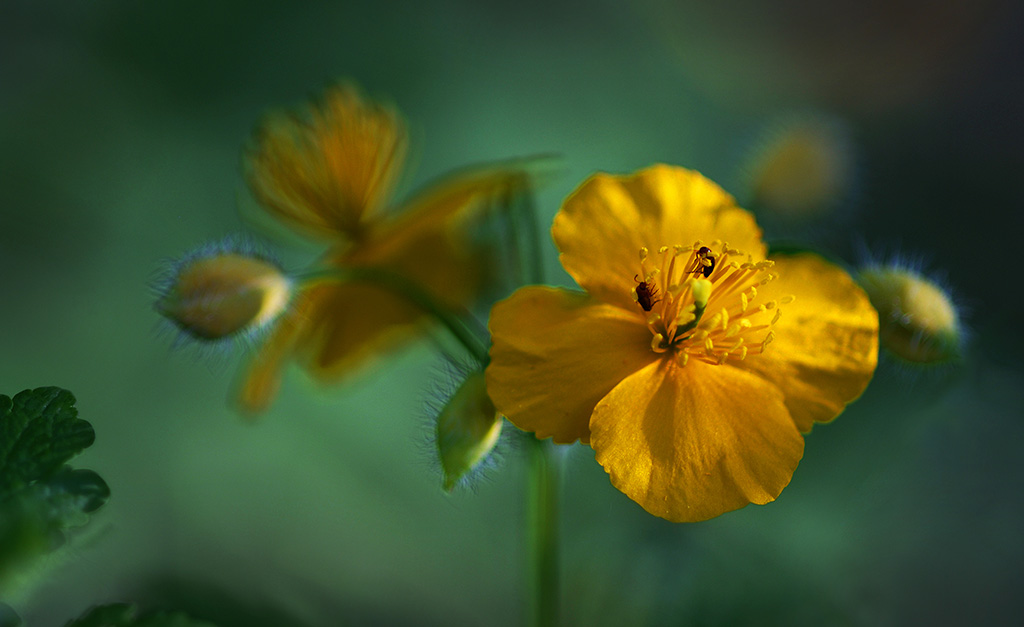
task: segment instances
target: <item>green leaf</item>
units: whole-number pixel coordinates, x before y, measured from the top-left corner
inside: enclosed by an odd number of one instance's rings
[[[78,418],[74,395],[55,386],[24,391],[11,398],[0,394],[0,597],[9,592],[10,586],[23,584],[37,558],[64,545],[70,529],[88,523],[89,515],[109,500],[110,492],[106,483],[93,471],[72,468],[65,463],[94,442],[94,431],[89,423]]]
[[[152,612],[138,615],[135,607],[125,604],[113,604],[92,608],[83,616],[66,624],[66,627],[216,627],[211,623],[193,619],[180,612]]]
[[[10,498],[15,492],[37,481],[46,479],[57,472],[66,462],[93,443],[95,435],[90,423],[77,418],[74,395],[55,386],[22,391],[12,399],[0,394],[0,502]]]

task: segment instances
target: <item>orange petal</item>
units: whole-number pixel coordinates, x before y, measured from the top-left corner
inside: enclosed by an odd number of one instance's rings
[[[654,515],[676,522],[693,522],[705,520],[752,503],[763,504],[774,500],[788,483],[803,453],[803,440],[783,404],[782,394],[775,386],[752,374],[726,366],[713,366],[692,359],[684,368],[669,359],[650,365],[622,381],[596,406],[591,421],[591,444],[613,485]]]
[[[493,338],[490,363],[486,371],[488,391],[497,409],[521,429],[533,432],[540,438],[552,437],[555,442],[564,443],[589,439],[588,423],[595,406],[617,383],[659,357],[650,349],[651,333],[633,313],[595,302],[584,294],[549,287],[525,287],[493,307],[489,325]]]
[[[645,246],[653,252],[662,246],[691,245],[697,240],[709,243],[718,239],[753,256],[755,260],[763,259],[765,254],[760,231],[750,213],[736,207],[734,199],[714,183],[696,172],[673,166],[657,165],[628,176],[595,174],[566,199],[555,218],[552,235],[561,253],[561,263],[581,287],[601,300],[628,308],[633,307],[631,291],[635,285],[633,277],[639,270],[639,249]]]
[[[813,254],[773,257],[778,279],[758,288],[758,299],[780,301],[781,316],[774,328],[774,339],[763,355],[753,355],[734,364],[772,382],[784,392],[787,406],[801,432],[810,432],[814,422],[829,422],[862,393],[873,375],[877,362],[878,338],[878,318],[865,293],[844,270]],[[787,304],[789,295],[796,299]]]
[[[307,117],[290,114],[275,114],[268,116],[257,131],[254,144],[246,153],[247,179],[256,199],[278,218],[305,234],[336,239],[339,235],[353,239],[361,239],[367,217],[375,213],[390,194],[394,181],[402,166],[406,148],[406,132],[400,116],[389,107],[366,100],[354,86],[344,85],[328,90],[320,101],[312,104]]]

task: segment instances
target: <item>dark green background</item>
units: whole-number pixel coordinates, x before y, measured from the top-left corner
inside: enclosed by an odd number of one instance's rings
[[[320,390],[298,371],[289,371],[280,400],[259,424],[245,424],[227,405],[236,357],[201,360],[167,349],[146,285],[161,260],[244,227],[237,210],[253,208],[240,177],[240,149],[265,110],[298,104],[333,80],[348,77],[401,107],[413,129],[413,159],[401,193],[451,169],[479,161],[553,152],[562,155],[563,172],[538,194],[542,222],[548,225],[562,198],[595,169],[626,173],[659,161],[696,168],[740,195],[738,164],[760,128],[781,116],[814,110],[847,121],[860,166],[855,195],[834,222],[809,233],[824,252],[855,263],[858,246],[921,256],[951,284],[974,332],[963,366],[924,373],[883,363],[867,394],[834,424],[815,429],[793,481],[777,502],[686,527],[654,519],[614,489],[585,446],[567,450],[563,559],[568,624],[737,624],[822,625],[999,624],[1020,616],[1022,540],[1021,212],[1024,208],[1021,64],[1022,10],[1009,3],[725,3],[716,9],[664,1],[571,3],[553,7],[546,2],[313,3],[291,2],[12,2],[0,3],[0,393],[54,384],[73,391],[98,440],[77,462],[106,478],[114,495],[82,538],[9,602],[34,626],[59,625],[95,602],[121,601],[180,607],[225,625],[515,625],[524,617],[523,463],[516,451],[473,492],[444,495],[429,455],[422,398],[435,382],[439,360],[426,341],[343,386]],[[293,264],[316,254],[290,238],[281,256]],[[555,283],[569,283],[549,245],[544,261]]]

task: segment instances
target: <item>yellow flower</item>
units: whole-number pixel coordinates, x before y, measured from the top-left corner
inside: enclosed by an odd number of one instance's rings
[[[535,286],[523,288],[493,307],[490,323],[493,341],[486,385],[496,408],[520,428],[564,444],[579,439],[591,445],[614,485],[652,514],[674,521],[701,521],[746,505],[773,501],[789,481],[803,453],[803,436],[815,422],[830,421],[864,390],[877,364],[878,319],[865,294],[843,270],[810,253],[768,260],[760,231],[749,213],[736,207],[731,197],[701,174],[660,164],[631,176],[594,175],[569,196],[556,216],[552,232],[563,266],[586,292]]]
[[[367,100],[352,85],[332,88],[303,115],[281,114],[270,116],[261,127],[247,156],[247,179],[256,198],[270,214],[301,233],[331,243],[320,264],[324,268],[371,267],[385,269],[417,284],[442,306],[455,308],[469,305],[481,290],[488,271],[484,247],[472,239],[473,220],[496,198],[523,183],[523,168],[506,165],[483,166],[453,174],[414,196],[399,211],[384,211],[406,152],[406,129],[396,110]],[[325,279],[303,285],[293,303],[243,373],[239,402],[245,410],[258,411],[267,407],[277,393],[282,366],[293,355],[314,377],[333,382],[373,356],[405,341],[423,328],[424,312],[395,291],[373,284]]]

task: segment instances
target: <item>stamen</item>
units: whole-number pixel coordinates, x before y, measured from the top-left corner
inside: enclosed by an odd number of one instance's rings
[[[735,336],[743,331],[750,329],[752,325],[751,321],[745,318],[743,318],[729,328],[725,334],[726,338]]]
[[[780,308],[781,309],[777,309],[776,313],[771,322],[772,325],[775,325],[781,317],[782,309]]]
[[[651,347],[654,352],[661,353],[665,352],[667,349],[662,345],[664,340],[664,336],[660,333],[655,333],[652,338]]]
[[[795,295],[786,295],[781,298],[780,301],[783,304],[787,304],[792,303],[795,299]]]

